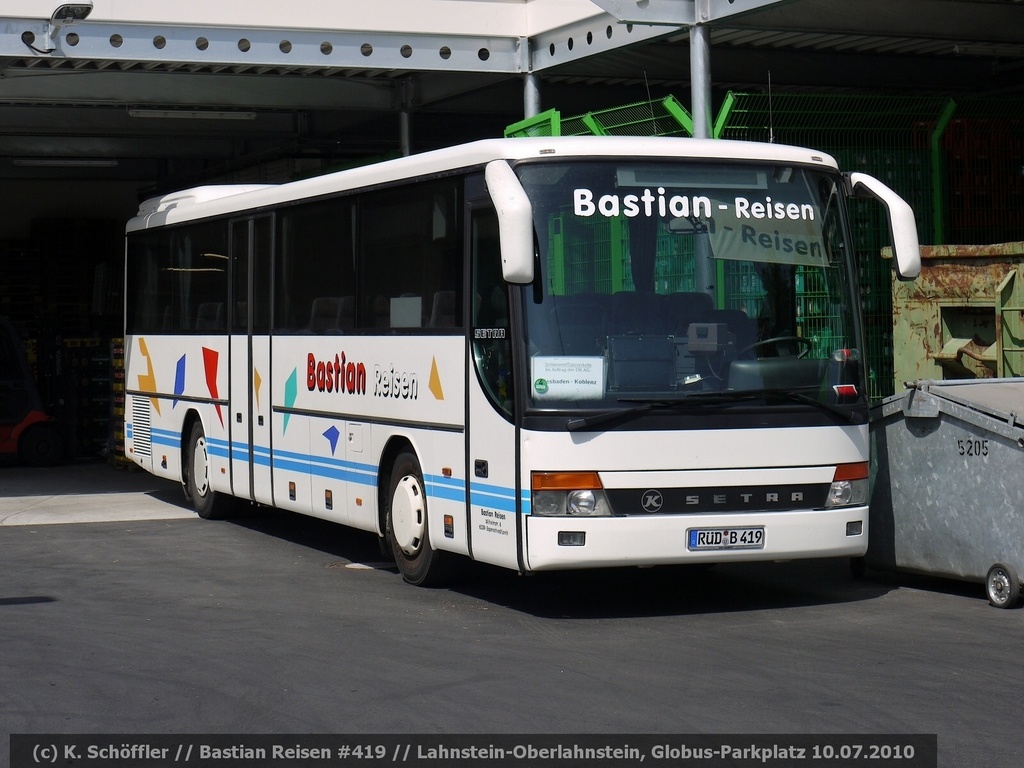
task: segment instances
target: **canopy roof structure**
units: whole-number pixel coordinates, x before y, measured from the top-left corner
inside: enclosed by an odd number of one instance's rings
[[[504,126],[537,109],[556,107],[569,114],[672,93],[687,103],[696,80],[703,80],[711,103],[738,89],[961,96],[983,94],[1024,99],[1024,2],[1017,0],[750,0],[313,0],[288,5],[264,0],[145,2],[134,0],[84,0],[80,4],[35,0],[5,0],[0,15],[0,179],[79,175],[137,181],[159,190],[195,183],[288,159],[290,174],[304,162],[324,165],[498,135]],[[706,71],[694,71],[694,39],[707,46]]]

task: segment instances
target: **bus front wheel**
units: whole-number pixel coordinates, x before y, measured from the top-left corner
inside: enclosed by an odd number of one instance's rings
[[[210,465],[205,434],[201,423],[196,422],[192,429],[186,459],[184,463],[186,496],[191,502],[198,515],[205,519],[218,519],[226,516],[230,505],[230,499],[212,490],[210,483]]]
[[[415,455],[407,451],[399,454],[392,467],[386,501],[386,540],[400,572],[406,582],[419,586],[430,586],[438,584],[448,576],[450,555],[430,548],[425,489],[422,473]]]

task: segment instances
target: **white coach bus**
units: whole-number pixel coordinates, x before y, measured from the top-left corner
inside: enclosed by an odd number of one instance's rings
[[[869,452],[867,395],[856,263],[846,198],[861,193],[880,198],[889,219],[899,276],[911,279],[920,267],[911,208],[882,183],[862,173],[841,175],[832,157],[806,149],[743,142],[604,137],[488,140],[282,185],[202,187],[148,201],[126,228],[126,454],[153,474],[179,481],[201,517],[219,517],[237,500],[300,512],[376,533],[408,583],[436,583],[460,556],[525,572],[555,569],[863,555],[867,546]]]

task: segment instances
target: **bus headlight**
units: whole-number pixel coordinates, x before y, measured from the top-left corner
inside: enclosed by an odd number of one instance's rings
[[[570,516],[579,517],[610,516],[612,513],[597,473],[591,472],[565,472],[561,473],[532,473],[532,514],[543,516]]]
[[[567,493],[566,506],[570,514],[575,515],[584,515],[589,516],[594,514],[597,505],[595,492],[592,490],[578,490]]]
[[[838,465],[824,507],[831,508],[850,506],[862,506],[868,504],[869,492],[869,465],[865,463]]]

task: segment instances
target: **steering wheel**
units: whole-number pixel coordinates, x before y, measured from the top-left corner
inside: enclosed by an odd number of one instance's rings
[[[803,348],[796,355],[796,357],[803,358],[813,350],[814,343],[809,339],[804,337],[792,335],[793,336],[781,336],[773,337],[761,340],[747,346],[737,352],[737,357],[741,357],[744,353],[766,347],[775,347],[775,356],[790,356],[788,355],[779,355],[780,347],[785,344],[795,344]]]

